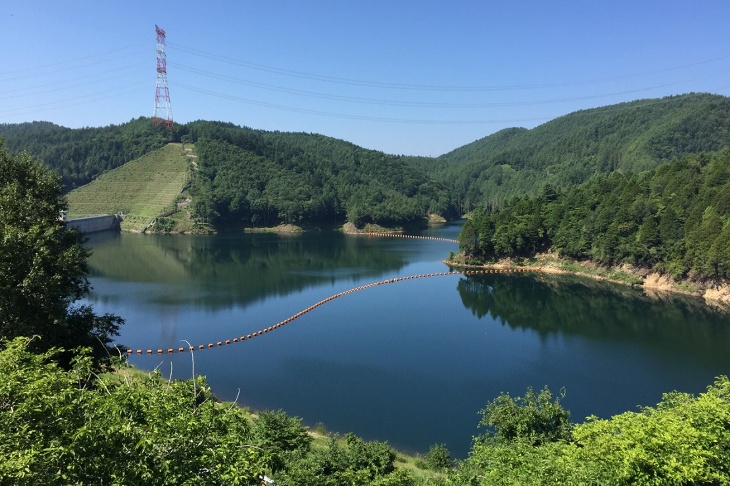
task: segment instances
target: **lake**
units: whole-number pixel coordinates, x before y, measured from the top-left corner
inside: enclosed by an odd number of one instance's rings
[[[182,379],[204,374],[217,396],[256,409],[282,409],[311,426],[319,425],[338,433],[353,432],[367,440],[382,440],[403,451],[426,453],[431,444],[444,443],[455,457],[466,457],[479,420],[478,411],[502,391],[515,395],[547,385],[555,393],[565,387],[564,404],[578,423],[590,414],[605,417],[659,402],[664,391],[702,392],[718,375],[730,373],[730,316],[691,298],[664,294],[650,295],[627,287],[575,278],[533,274],[495,274],[472,276],[453,274],[376,286],[332,300],[284,326],[247,341],[188,354],[130,356],[132,365]],[[89,239],[92,292],[87,299],[97,313],[114,313],[127,320],[117,341],[133,349],[167,349],[225,341],[269,327],[330,296],[375,281],[449,270],[442,262],[458,245],[434,240],[350,236],[337,232],[319,232],[300,235],[244,234],[207,236],[98,234]],[[445,225],[419,234],[456,239],[460,225]]]

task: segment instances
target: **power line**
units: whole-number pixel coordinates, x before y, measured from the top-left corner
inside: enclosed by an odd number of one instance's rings
[[[730,54],[676,66],[672,66],[656,70],[613,77],[603,77],[599,79],[570,82],[552,83],[542,83],[518,85],[470,86],[440,85],[424,85],[355,79],[298,71],[266,65],[206,52],[197,49],[175,44],[169,44],[172,49],[187,53],[204,58],[261,71],[293,77],[348,85],[403,90],[438,91],[453,92],[466,91],[508,91],[541,89],[561,87],[571,87],[609,82],[619,80],[656,74],[683,69],[730,59]]]
[[[461,125],[491,124],[502,123],[513,123],[548,120],[551,117],[543,117],[516,119],[498,119],[464,120],[426,119],[397,118],[379,117],[360,115],[354,115],[302,108],[263,102],[256,100],[213,91],[179,83],[173,83],[174,86],[191,91],[228,100],[259,106],[292,112],[345,119],[382,122],[414,124]]]
[[[110,56],[106,54],[137,48],[135,46],[131,46],[102,53],[63,61],[15,70],[0,72],[0,77],[5,81],[10,81],[50,75],[70,71],[77,71],[82,68],[95,66],[101,64],[132,57],[136,59],[142,51],[138,49],[128,54],[117,56]]]
[[[448,103],[393,100],[347,96],[316,92],[251,81],[236,77],[216,73],[176,63],[168,63],[178,69],[210,78],[271,91],[297,95],[314,98],[374,105],[426,108],[489,108],[508,107],[531,106],[600,99],[639,93],[678,85],[716,76],[726,76],[729,72],[720,73],[716,75],[682,81],[601,94],[548,99],[501,102],[469,103]]]
[[[17,98],[18,93],[26,92],[24,96],[36,95],[74,89],[91,84],[97,84],[104,81],[118,80],[119,76],[115,73],[134,72],[141,73],[141,70],[133,70],[130,68],[139,67],[145,64],[140,62],[135,64],[120,67],[104,71],[96,72],[95,74],[111,75],[109,76],[99,77],[90,81],[82,82],[80,81],[90,79],[87,75],[80,77],[30,86],[25,86],[14,89],[7,89],[2,92],[8,96],[0,97],[0,100]],[[64,87],[67,84],[71,85]]]

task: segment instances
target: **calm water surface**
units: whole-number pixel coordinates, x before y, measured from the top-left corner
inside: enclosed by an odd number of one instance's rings
[[[250,341],[194,353],[195,373],[205,375],[217,395],[256,409],[283,409],[310,425],[323,424],[329,430],[385,441],[402,450],[426,452],[432,443],[445,443],[454,456],[465,457],[477,428],[479,410],[502,391],[521,396],[528,387],[568,391],[564,403],[577,422],[592,414],[605,417],[644,405],[655,405],[666,391],[702,392],[719,374],[730,374],[730,317],[692,299],[669,296],[651,296],[623,287],[571,278],[536,275],[491,275],[472,277],[453,275],[382,285],[333,300],[285,326]],[[98,313],[111,312],[127,319],[118,341],[132,348],[175,348],[231,339],[274,324],[327,297],[357,286],[394,277],[445,271],[444,258],[458,247],[448,242],[346,236],[335,231],[294,236],[273,235],[161,236],[102,234],[90,239],[93,292],[88,299]],[[192,375],[191,355],[132,356],[133,365],[186,379]],[[460,226],[446,226],[421,233],[456,239]]]

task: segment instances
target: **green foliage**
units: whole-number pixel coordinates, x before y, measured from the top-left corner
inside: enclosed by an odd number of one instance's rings
[[[55,351],[39,354],[27,351],[28,339],[16,338],[0,353],[0,453],[4,459],[0,464],[0,483],[21,485],[66,484],[256,484],[256,479],[263,470],[267,452],[251,445],[252,433],[239,407],[217,403],[203,379],[167,382],[157,373],[134,379],[100,379],[91,373],[91,358],[83,352],[75,359],[71,369],[66,372],[54,363]]]
[[[476,210],[462,230],[459,245],[465,254],[482,261],[511,257],[531,257],[548,249],[561,255],[579,260],[588,259],[606,265],[614,266],[626,263],[670,274],[676,278],[692,275],[697,277],[726,279],[730,277],[730,188],[730,149],[718,153],[690,156],[661,166],[653,170],[631,175],[617,173],[599,176],[559,194],[546,190],[532,198],[516,199],[497,211]]]
[[[495,427],[495,432],[475,441],[468,458],[442,478],[417,478],[408,470],[395,468],[395,453],[383,442],[366,442],[349,433],[342,441],[333,437],[326,446],[313,447],[298,418],[289,418],[282,412],[265,412],[250,425],[244,411],[233,404],[221,404],[215,400],[204,379],[168,382],[159,373],[130,375],[123,366],[120,373],[99,378],[92,371],[92,360],[88,352],[79,353],[68,371],[56,365],[55,349],[41,354],[28,351],[29,338],[15,338],[0,351],[0,471],[0,484],[259,484],[258,478],[274,463],[284,465],[272,474],[278,485],[364,485],[412,486],[418,484],[606,484],[631,485],[686,484],[726,484],[730,479],[730,379],[721,376],[700,396],[676,392],[665,394],[659,405],[605,419],[592,418],[571,428],[568,414],[545,388],[538,394],[530,390],[517,400],[503,394],[486,406],[481,424]],[[426,462],[436,469],[450,465],[448,450],[437,444],[427,453]]]
[[[529,387],[524,397],[514,398],[505,393],[501,394],[481,411],[482,417],[480,425],[492,428],[494,432],[490,432],[485,436],[500,441],[521,441],[534,446],[549,442],[566,441],[571,438],[572,423],[570,421],[570,413],[560,405],[560,398],[564,397],[564,392],[552,402],[552,394],[546,386],[538,395]]]
[[[117,333],[123,319],[111,315],[95,316],[90,307],[75,305],[90,289],[86,275],[89,252],[83,245],[83,236],[74,230],[68,230],[60,218],[61,211],[66,209],[58,178],[45,167],[25,153],[13,158],[0,142],[0,339],[10,339],[14,337],[40,335],[30,344],[34,349],[45,350],[55,347],[70,349],[80,346],[91,346],[96,364],[107,360],[112,339]],[[70,361],[71,353],[65,353],[61,357],[67,365]]]
[[[396,471],[394,466],[395,454],[384,442],[366,442],[352,434],[347,434],[342,442],[332,437],[326,448],[313,449],[310,454],[302,457],[290,464],[285,473],[275,476],[276,484],[287,486],[292,485],[313,484],[329,486],[342,485],[413,485],[415,480],[410,473],[400,470]]]
[[[290,417],[282,410],[276,411],[265,411],[260,413],[258,418],[254,421],[252,429],[254,440],[258,447],[270,453],[270,468],[274,473],[284,469],[288,460],[309,451],[312,438],[308,433],[306,428],[301,423],[301,419],[294,417]]]
[[[730,435],[727,431],[730,426],[730,381],[724,376],[718,378],[708,391],[696,397],[689,394],[675,392],[666,394],[656,408],[646,407],[640,412],[627,412],[606,420],[590,417],[586,423],[575,426],[571,437],[555,441],[533,441],[530,434],[510,440],[476,441],[468,459],[464,461],[452,479],[454,484],[606,484],[629,485],[692,484],[727,484],[730,480]]]
[[[571,113],[529,130],[517,128],[506,129],[457,149],[436,159],[411,159],[412,164],[427,171],[432,178],[447,185],[458,202],[458,209],[465,214],[480,206],[496,209],[515,197],[537,194],[547,183],[560,190],[585,182],[596,174],[607,174],[615,172],[632,173],[652,169],[663,163],[692,154],[719,150],[730,146],[730,98],[717,95],[694,93],[658,99],[641,100]]]
[[[444,444],[433,444],[425,456],[425,464],[431,469],[438,471],[442,471],[452,468],[453,462],[450,453]]]
[[[168,217],[157,217],[154,223],[153,230],[157,233],[167,233],[171,232],[174,226],[174,220]]]

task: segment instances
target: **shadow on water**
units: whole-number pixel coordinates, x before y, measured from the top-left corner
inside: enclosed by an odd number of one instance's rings
[[[510,328],[534,331],[544,340],[552,336],[576,336],[596,341],[628,342],[641,345],[647,350],[668,355],[681,355],[694,354],[705,361],[727,363],[727,351],[730,347],[730,313],[712,308],[697,298],[679,295],[664,295],[662,299],[649,296],[642,291],[619,285],[567,276],[545,275],[497,275],[463,277],[456,286],[463,305],[480,319],[486,316]]]
[[[179,286],[179,292],[150,295],[150,301],[161,304],[192,303],[213,309],[234,305],[243,305],[272,296],[282,296],[311,287],[337,281],[348,277],[356,280],[373,279],[388,272],[396,271],[406,265],[402,255],[393,251],[380,251],[380,247],[389,243],[372,239],[351,237],[338,232],[295,235],[264,234],[203,236],[110,234],[95,236],[90,242],[94,252],[89,260],[91,277],[117,281]]]

